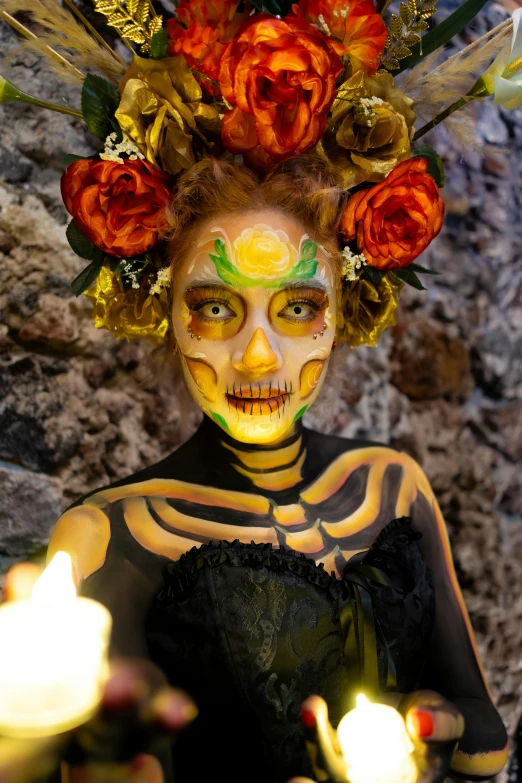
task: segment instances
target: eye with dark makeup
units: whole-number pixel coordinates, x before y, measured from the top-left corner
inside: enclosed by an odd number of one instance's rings
[[[284,299],[283,306],[278,312],[278,317],[283,318],[288,321],[296,323],[307,323],[313,321],[319,314],[325,310],[329,303],[328,295],[322,288],[314,287],[299,287],[294,289],[290,288],[282,292]]]
[[[192,312],[196,313],[199,320],[205,323],[212,323],[228,321],[236,317],[237,314],[233,306],[234,295],[226,288],[213,286],[203,287],[198,286],[187,290],[184,295],[185,301],[188,307]]]

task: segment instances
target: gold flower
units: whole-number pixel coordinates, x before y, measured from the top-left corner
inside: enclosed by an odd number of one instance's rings
[[[297,251],[291,243],[287,234],[281,230],[274,230],[263,224],[257,224],[250,228],[246,228],[234,241],[233,246],[236,266],[243,275],[255,279],[269,279],[287,274],[297,264]]]
[[[215,143],[206,142],[203,132],[219,137],[221,124],[217,107],[201,103],[202,91],[183,57],[172,57],[159,60],[141,58],[135,56],[120,84],[121,100],[115,116],[121,128],[137,145],[148,161],[169,174],[176,174],[191,167],[205,151],[214,152]]]
[[[396,323],[395,314],[399,301],[400,291],[404,285],[393,274],[386,274],[378,286],[364,278],[348,282],[343,286],[342,303],[341,309],[343,318],[341,331],[348,345],[354,347],[364,344],[376,346],[383,331]]]
[[[125,290],[120,278],[111,272],[108,267],[103,267],[93,287],[85,294],[94,306],[93,313],[96,327],[110,330],[118,339],[123,337],[127,339],[145,337],[157,342],[163,340],[168,328],[168,294],[165,288],[157,295],[150,295],[146,286]]]
[[[391,74],[378,74],[372,77],[364,75],[362,71],[358,71],[338,88],[325,135],[318,147],[318,152],[343,173],[345,188],[350,188],[366,181],[376,182],[382,180],[400,162],[410,156],[410,144],[413,133],[413,126],[416,116],[411,108],[413,102],[395,88]]]

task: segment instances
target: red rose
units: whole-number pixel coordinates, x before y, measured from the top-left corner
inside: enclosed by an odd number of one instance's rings
[[[168,54],[184,56],[189,66],[199,71],[213,81],[218,81],[220,63],[228,42],[233,38],[243,21],[248,18],[251,8],[248,2],[244,4],[244,10],[239,14],[237,10],[240,0],[188,0],[182,0],[175,11],[175,16],[167,22],[167,31],[170,38]],[[205,80],[200,80],[201,85],[208,93],[212,93],[212,85]]]
[[[340,230],[345,240],[357,239],[358,250],[366,256],[368,264],[384,271],[406,267],[420,255],[437,235],[442,227],[444,215],[444,205],[436,183],[432,176],[426,173],[428,161],[421,157],[415,157],[402,162],[393,169],[386,179],[370,188],[355,193],[348,202],[341,219]]]
[[[379,60],[387,39],[387,29],[382,17],[376,12],[373,0],[352,0],[349,4],[344,0],[300,0],[299,4],[292,6],[293,13],[322,29],[332,37],[338,55],[348,54],[354,71],[361,69],[368,74],[374,74],[379,66]]]
[[[158,215],[170,201],[170,194],[167,188],[168,176],[154,168],[150,163],[140,160],[127,160],[123,163],[87,158],[72,163],[62,176],[61,185],[62,197],[66,208],[80,228],[93,244],[108,254],[121,258],[131,258],[152,247],[158,240]]]
[[[219,81],[223,97],[235,107],[225,114],[223,124],[223,142],[232,153],[243,153],[247,162],[258,168],[265,168],[271,164],[305,152],[316,144],[324,132],[327,113],[335,97],[336,81],[342,70],[342,64],[329,39],[304,20],[291,16],[281,20],[267,14],[256,14],[253,20],[228,46],[221,64]]]

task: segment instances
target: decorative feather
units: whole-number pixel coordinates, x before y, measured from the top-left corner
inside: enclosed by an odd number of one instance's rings
[[[50,52],[49,48],[63,52],[64,57],[77,69],[98,70],[117,85],[126,70],[120,58],[107,47],[100,44],[73,15],[63,8],[54,0],[1,0],[2,11],[12,14],[23,12],[44,30],[35,38],[27,38],[22,45],[38,52],[49,59],[49,65],[66,81],[81,81],[81,72],[75,76],[74,71],[58,61]]]
[[[438,51],[427,57],[411,70],[399,84],[400,89],[413,100],[415,112],[425,120],[431,120],[450,105],[465,95],[473,85],[480,72],[499,52],[504,45],[512,30],[512,22],[510,18],[476,41],[438,65],[441,56]]]

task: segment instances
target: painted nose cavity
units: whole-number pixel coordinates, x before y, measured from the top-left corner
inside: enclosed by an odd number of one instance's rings
[[[272,348],[266,335],[262,327],[258,327],[254,332],[246,348],[242,358],[242,363],[244,367],[251,372],[256,373],[262,373],[274,370],[279,368],[281,364],[280,359]]]

